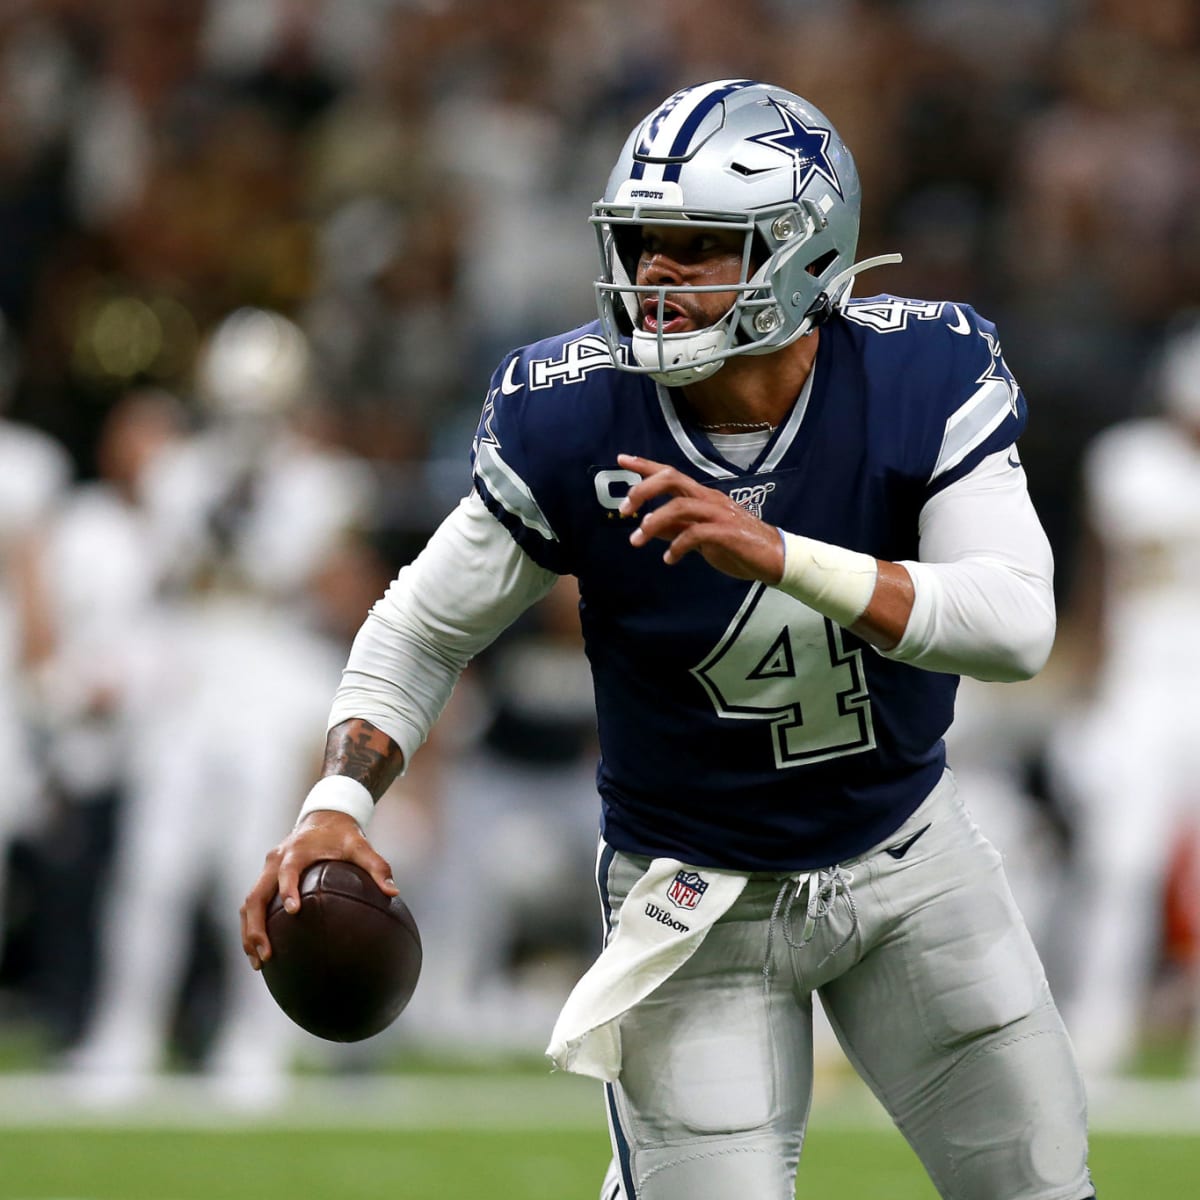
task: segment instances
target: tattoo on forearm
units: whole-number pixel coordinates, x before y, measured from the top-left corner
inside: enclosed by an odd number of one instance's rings
[[[352,719],[335,726],[328,734],[322,775],[345,775],[363,784],[377,802],[398,775],[403,765],[403,755],[399,747],[388,735],[361,719]]]

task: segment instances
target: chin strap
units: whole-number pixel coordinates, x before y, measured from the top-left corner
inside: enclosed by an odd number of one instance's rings
[[[837,297],[838,291],[847,280],[851,281],[859,274],[869,269],[884,265],[899,263],[903,261],[901,254],[892,252],[863,260],[838,273],[829,283],[825,290],[819,295],[808,312],[810,329],[824,323],[842,303]]]
[[[644,367],[662,366],[662,370],[650,372],[650,378],[667,386],[684,386],[710,376],[725,362],[724,358],[694,366],[692,361],[714,351],[721,343],[725,335],[724,327],[720,325],[683,335],[648,334],[635,328],[631,337],[634,359]],[[903,262],[901,254],[892,252],[863,260],[838,273],[816,299],[806,315],[806,319],[787,341],[775,346],[764,347],[760,352],[767,353],[780,349],[827,321],[843,302],[837,295],[843,285],[864,271],[878,266]]]

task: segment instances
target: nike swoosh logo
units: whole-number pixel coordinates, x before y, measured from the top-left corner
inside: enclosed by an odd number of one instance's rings
[[[1007,464],[1015,469],[1020,469],[1022,465],[1014,452],[1008,456],[1006,460]]]
[[[501,392],[506,395],[514,394],[520,390],[525,386],[524,382],[516,382],[514,379],[514,373],[519,361],[518,357],[514,356],[510,361],[501,384]]]
[[[960,335],[967,335],[971,332],[971,328],[959,306],[955,304],[952,306],[956,315],[956,319],[955,323],[949,326],[950,331]]]
[[[928,824],[902,842],[886,848],[886,853],[897,860],[902,859],[916,842],[932,825]]]

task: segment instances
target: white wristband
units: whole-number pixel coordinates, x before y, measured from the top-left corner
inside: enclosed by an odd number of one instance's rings
[[[784,548],[784,564],[782,577],[776,587],[843,626],[850,627],[865,611],[874,593],[878,569],[877,560],[872,556],[780,530]]]
[[[311,813],[317,811],[336,811],[352,816],[364,833],[374,809],[374,801],[369,791],[362,783],[343,775],[332,775],[321,778],[311,789],[303,803],[297,818],[297,825]]]

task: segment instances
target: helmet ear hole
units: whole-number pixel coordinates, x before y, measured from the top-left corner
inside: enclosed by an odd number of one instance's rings
[[[816,277],[820,277],[838,257],[837,249],[830,249],[809,262],[805,268],[808,273]]]

